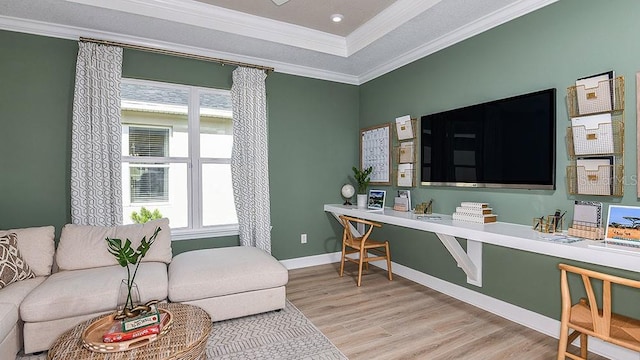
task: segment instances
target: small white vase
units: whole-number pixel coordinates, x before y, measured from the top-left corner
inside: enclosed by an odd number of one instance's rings
[[[357,194],[357,204],[358,208],[367,208],[367,194]]]

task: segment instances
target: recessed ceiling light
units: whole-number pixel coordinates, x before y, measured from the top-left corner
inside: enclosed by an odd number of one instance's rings
[[[334,14],[330,17],[333,22],[337,23],[342,21],[344,17],[343,16],[342,14]]]

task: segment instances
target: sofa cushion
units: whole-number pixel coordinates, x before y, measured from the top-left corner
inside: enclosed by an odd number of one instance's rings
[[[47,278],[43,276],[39,276],[34,278],[21,281],[14,283],[4,288],[0,292],[0,303],[9,303],[13,304],[18,308],[22,302],[30,292],[34,289]]]
[[[237,246],[223,248],[189,251],[176,255],[169,266],[169,299],[176,302],[189,301],[284,286],[288,281],[288,270],[272,256],[261,250],[253,247]]]
[[[16,325],[19,319],[18,316],[18,307],[13,304],[5,303],[0,303],[0,340],[4,339],[11,331]]]
[[[61,271],[53,274],[26,296],[20,307],[20,316],[26,322],[38,322],[55,320],[69,317],[115,310],[121,281],[127,277],[125,268],[118,265],[105,267],[66,271]],[[148,262],[140,264],[135,280],[143,303],[152,300],[163,300],[167,298],[168,283],[167,274],[167,264],[160,262]]]
[[[22,257],[17,247],[17,235],[14,233],[10,233],[0,237],[0,289],[1,289],[15,282],[36,277],[34,273],[26,262]]]
[[[16,233],[18,238],[18,248],[23,258],[37,276],[45,276],[51,274],[51,269],[53,264],[55,249],[54,237],[55,229],[53,226],[24,228],[5,230],[0,230],[0,237],[10,233]]]
[[[56,255],[56,262],[61,270],[73,270],[116,265],[118,264],[114,256],[108,252],[106,238],[130,239],[134,249],[139,246],[143,237],[149,238],[154,232],[156,227],[162,228],[153,244],[142,261],[146,262],[160,262],[169,263],[172,257],[170,225],[167,218],[150,221],[144,224],[136,224],[107,227],[68,224],[63,227]]]

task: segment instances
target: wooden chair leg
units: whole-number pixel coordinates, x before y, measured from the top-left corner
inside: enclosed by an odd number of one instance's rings
[[[366,249],[363,251],[364,257],[364,261],[363,259],[364,264],[364,268],[368,273],[369,269],[368,252]]]
[[[346,246],[344,242],[343,241],[342,248],[342,252],[340,269],[339,276],[342,277],[343,275],[345,262],[345,258]]]
[[[393,280],[392,275],[391,261],[390,254],[390,250],[388,241],[385,242],[386,256],[388,271],[388,277],[390,281]]]
[[[586,360],[588,355],[588,335],[581,333],[580,338],[580,356]]]
[[[568,343],[568,331],[569,331],[567,323],[563,320],[561,323],[560,333],[559,338],[558,349],[557,360],[563,360],[567,359],[565,354],[567,349]]]
[[[365,250],[366,249],[362,248],[359,255],[359,261],[358,276],[357,285],[358,287],[361,286],[362,270],[363,270],[364,254]]]

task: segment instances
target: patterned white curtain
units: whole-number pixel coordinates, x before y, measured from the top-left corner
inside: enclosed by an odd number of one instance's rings
[[[72,220],[73,224],[110,226],[122,223],[121,153],[120,90],[122,63],[122,48],[83,42],[79,42],[73,110],[72,127],[71,180],[71,202]]]
[[[233,148],[231,160],[231,171],[235,204],[239,225],[239,233],[241,245],[257,247],[271,254],[270,221],[270,204],[268,170],[268,133],[267,122],[265,74],[263,70],[239,67],[233,71],[233,84],[231,90],[233,113]]]

